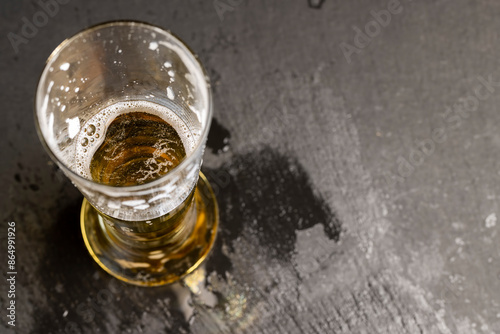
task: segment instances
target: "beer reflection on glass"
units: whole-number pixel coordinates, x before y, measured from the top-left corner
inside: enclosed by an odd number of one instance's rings
[[[35,113],[37,127],[41,140],[51,157],[84,196],[81,212],[81,228],[86,246],[97,263],[110,274],[128,283],[145,286],[155,286],[173,282],[192,272],[206,257],[214,241],[218,223],[217,203],[209,183],[200,171],[203,153],[212,116],[212,104],[210,86],[201,64],[184,43],[167,31],[148,24],[137,22],[110,22],[89,28],[61,43],[51,54],[41,76],[36,94]]]

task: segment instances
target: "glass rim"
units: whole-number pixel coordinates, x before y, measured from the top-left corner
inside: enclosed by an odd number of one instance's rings
[[[115,20],[111,21],[107,21],[90,26],[76,33],[70,37],[64,40],[54,49],[46,60],[44,68],[40,74],[35,93],[34,103],[35,125],[38,136],[42,144],[52,160],[61,168],[67,172],[76,179],[82,182],[90,184],[94,187],[99,188],[104,192],[111,191],[131,192],[145,190],[162,184],[166,179],[174,177],[187,167],[190,163],[200,155],[209,132],[213,115],[212,96],[211,84],[205,68],[198,59],[198,57],[188,45],[180,38],[175,34],[159,26],[141,21],[135,20]],[[208,113],[207,125],[201,130],[200,139],[193,150],[176,166],[171,170],[157,179],[140,185],[124,186],[115,186],[103,184],[84,177],[74,171],[59,159],[49,146],[41,130],[37,105],[37,99],[42,79],[46,74],[54,58],[59,54],[61,50],[72,42],[78,37],[89,32],[102,29],[111,26],[142,26],[162,34],[168,35],[179,42],[180,45],[186,49],[187,53],[200,68],[207,87],[207,109]]]

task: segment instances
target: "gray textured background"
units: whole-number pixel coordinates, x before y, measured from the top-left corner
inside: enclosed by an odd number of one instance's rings
[[[0,246],[6,250],[7,221],[17,222],[17,325],[14,332],[2,312],[1,333],[450,333],[500,333],[500,260],[497,216],[500,178],[499,156],[500,136],[495,130],[499,121],[500,85],[480,83],[500,81],[499,61],[500,2],[492,0],[401,0],[401,11],[347,62],[340,48],[341,42],[354,45],[355,27],[364,28],[373,18],[370,12],[388,8],[389,0],[371,0],[217,1],[83,1],[71,0],[15,53],[7,37],[8,32],[20,33],[25,16],[29,21],[40,8],[36,1],[0,0],[0,92],[2,99],[0,182]],[[198,289],[190,282],[163,288],[147,289],[122,285],[101,271],[86,252],[78,228],[78,212],[82,197],[52,164],[39,143],[34,126],[32,106],[36,84],[47,56],[63,39],[92,24],[115,19],[134,19],[150,22],[172,30],[197,52],[213,80],[215,103],[214,141],[230,138],[226,151],[207,150],[203,169],[216,187],[221,208],[221,228],[215,250],[204,268],[207,281]],[[5,281],[0,284],[0,299],[3,310],[7,295]],[[228,3],[231,9],[219,16],[214,4]],[[1,273],[6,273],[6,256],[0,256]],[[444,140],[433,141],[433,131],[441,131]],[[427,141],[428,154],[421,153],[421,141]],[[482,100],[472,98],[479,86]]]

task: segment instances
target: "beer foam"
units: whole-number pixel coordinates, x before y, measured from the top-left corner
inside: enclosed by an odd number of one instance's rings
[[[196,141],[189,128],[184,121],[169,108],[149,101],[129,101],[125,102],[119,102],[101,110],[84,124],[80,132],[76,141],[76,145],[75,168],[77,173],[87,179],[92,179],[90,172],[90,164],[95,153],[105,139],[108,126],[112,123],[114,119],[120,115],[133,112],[145,112],[159,117],[172,126],[177,132],[183,143],[187,156],[195,149]]]

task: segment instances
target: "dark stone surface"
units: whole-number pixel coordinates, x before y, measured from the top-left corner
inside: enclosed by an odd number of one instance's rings
[[[16,328],[6,325],[7,283],[0,283],[1,333],[444,333],[463,334],[500,333],[500,237],[496,220],[500,207],[500,136],[495,125],[499,123],[500,85],[499,2],[471,0],[401,1],[398,7],[390,0],[204,1],[123,1],[70,0],[15,52],[7,33],[22,34],[23,18],[31,21],[40,8],[38,1],[2,0],[0,6],[0,94],[3,106],[0,127],[0,272],[7,274],[7,222],[16,222]],[[48,55],[64,39],[90,25],[114,19],[132,19],[150,22],[174,31],[199,55],[213,81],[215,119],[203,169],[217,191],[221,212],[221,228],[215,249],[203,268],[184,282],[165,287],[148,289],[124,285],[98,268],[86,251],[77,225],[82,197],[45,154],[35,131],[32,106],[36,84]],[[202,280],[199,291],[193,281]],[[371,23],[376,15],[382,24]]]

